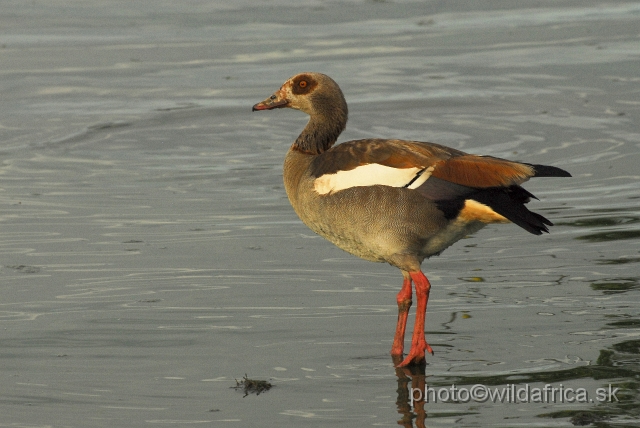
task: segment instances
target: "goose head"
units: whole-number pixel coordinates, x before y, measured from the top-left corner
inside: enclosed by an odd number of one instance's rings
[[[343,93],[335,81],[326,75],[320,73],[305,72],[296,75],[288,79],[281,88],[268,98],[254,105],[251,111],[268,110],[279,108],[290,108],[302,111],[312,117],[332,118],[336,119],[340,116],[346,123],[347,107]]]

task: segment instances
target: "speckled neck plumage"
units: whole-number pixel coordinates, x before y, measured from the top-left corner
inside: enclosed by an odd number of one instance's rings
[[[336,142],[338,137],[344,129],[346,124],[346,119],[343,123],[335,122],[318,121],[317,119],[311,118],[307,125],[298,137],[294,143],[293,148],[304,153],[316,155],[320,154],[331,148]]]
[[[348,116],[348,109],[342,93],[336,93],[332,94],[319,94],[313,97],[315,111],[310,115],[310,119],[306,126],[293,144],[293,149],[309,154],[318,155],[330,149],[336,142],[339,136],[346,127]]]

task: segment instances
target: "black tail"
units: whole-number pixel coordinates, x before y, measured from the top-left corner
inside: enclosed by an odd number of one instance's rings
[[[488,206],[493,210],[507,219],[531,233],[536,235],[540,235],[544,232],[549,233],[547,226],[553,226],[553,223],[541,215],[531,211],[524,205],[532,198],[538,199],[525,189],[517,185],[507,187],[496,187],[478,190],[467,198],[476,201]],[[562,169],[555,168],[565,173]]]
[[[434,201],[447,219],[456,218],[465,205],[465,200],[469,199],[474,200],[489,207],[494,211],[532,234],[539,235],[550,232],[547,226],[553,226],[553,223],[541,215],[527,209],[525,205],[532,198],[537,199],[534,195],[518,185],[503,187],[476,188],[464,186],[433,177],[431,177],[416,190],[428,199]],[[553,166],[526,164],[534,169],[534,177],[572,177],[567,171]]]
[[[571,174],[563,169],[552,166],[532,164],[526,164],[534,168],[535,173],[534,177],[571,177]]]
[[[541,215],[527,209],[525,204],[529,202],[531,198],[537,199],[534,195],[518,185],[514,185],[507,187],[499,187],[482,189],[469,196],[469,199],[473,199],[490,207],[496,212],[531,233],[538,235],[549,231],[547,226],[553,226],[553,223]],[[527,164],[534,168],[535,173],[534,177],[571,177],[571,174],[563,169],[552,166],[532,164]]]

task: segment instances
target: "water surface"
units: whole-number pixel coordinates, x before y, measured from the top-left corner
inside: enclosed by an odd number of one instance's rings
[[[496,1],[477,4],[389,1],[167,2],[104,1],[96,4],[65,1],[5,2],[0,19],[0,157],[0,253],[2,257],[0,296],[0,426],[61,427],[186,425],[267,427],[298,426],[565,426],[604,418],[599,426],[628,426],[638,419],[640,250],[638,84],[640,6],[634,2],[561,1],[530,4]],[[389,137],[432,141],[471,152],[559,166],[572,172],[574,179],[535,179],[526,187],[541,199],[530,206],[556,223],[550,235],[535,237],[512,225],[490,226],[422,265],[433,285],[427,319],[427,337],[435,351],[423,372],[395,370],[389,356],[401,277],[394,267],[357,260],[314,235],[299,221],[288,204],[281,181],[283,155],[307,119],[294,110],[250,113],[251,105],[272,93],[289,75],[308,70],[328,73],[341,85],[349,103],[351,118],[342,139]],[[621,388],[619,403],[552,403],[431,402],[411,408],[407,390],[425,383],[434,388],[552,384],[595,391],[610,384]],[[231,387],[245,375],[275,384],[271,391],[245,397]]]

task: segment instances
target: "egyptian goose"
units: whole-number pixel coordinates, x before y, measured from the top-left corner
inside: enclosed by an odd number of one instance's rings
[[[307,72],[290,77],[272,96],[253,106],[253,111],[288,107],[302,111],[310,116],[309,122],[290,148],[284,161],[284,184],[290,202],[300,219],[311,229],[345,251],[370,261],[388,263],[400,269],[404,278],[403,285],[397,296],[398,318],[391,354],[398,360],[402,359],[407,318],[412,301],[412,281],[416,286],[417,310],[410,352],[398,365],[402,366],[424,363],[426,350],[433,355],[432,347],[425,340],[425,320],[430,284],[421,269],[421,261],[441,252],[460,239],[483,228],[486,224],[512,222],[535,235],[547,232],[552,223],[542,216],[527,209],[524,204],[535,197],[519,185],[533,177],[570,177],[569,173],[557,167],[514,162],[493,157],[473,155],[437,144],[402,140],[367,139],[346,142],[334,146],[338,137],[345,128],[348,114],[347,104],[341,90],[334,80],[323,74]]]

